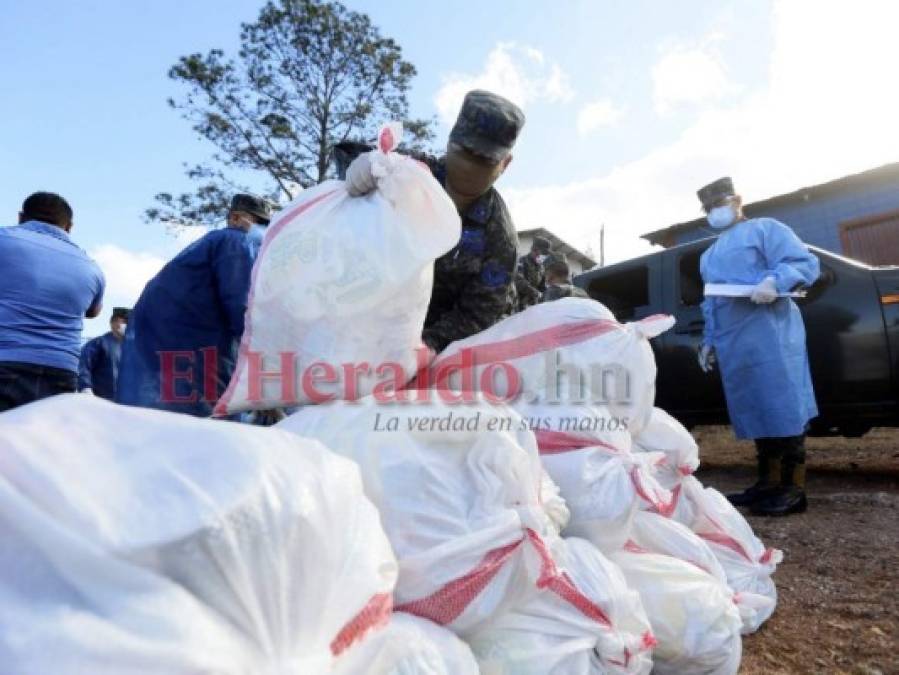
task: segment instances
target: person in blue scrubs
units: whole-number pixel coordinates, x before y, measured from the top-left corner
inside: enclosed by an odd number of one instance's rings
[[[818,412],[809,369],[804,322],[797,306],[785,293],[811,284],[819,277],[819,261],[789,227],[774,219],[764,217],[748,219],[743,215],[741,198],[735,192],[731,178],[722,178],[697,191],[710,226],[719,234],[717,240],[701,257],[700,270],[704,283],[753,285],[750,298],[705,297],[702,306],[706,326],[699,354],[700,367],[708,373],[717,362],[721,375],[730,418],[736,437],[756,441],[758,481],[744,492],[727,496],[734,505],[747,506],[757,515],[785,515],[806,510],[804,437],[809,422]]]
[[[237,346],[242,335],[253,264],[261,246],[262,234],[269,221],[270,211],[265,200],[247,194],[237,194],[232,198],[226,228],[211,231],[179,253],[145,287],[131,314],[122,348],[122,356],[115,400],[123,404],[161,409],[203,417],[210,416],[215,403],[227,386],[235,367]]]
[[[87,342],[82,348],[79,369],[78,390],[83,393],[90,393],[105,399],[114,401],[121,355],[121,345],[124,338],[130,309],[121,307],[114,307],[110,321],[110,331]]]

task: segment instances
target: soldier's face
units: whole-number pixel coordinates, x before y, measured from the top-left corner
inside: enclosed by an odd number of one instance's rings
[[[470,199],[475,199],[488,190],[503,172],[511,160],[511,154],[498,163],[472,153],[457,144],[449,143],[446,157],[447,183],[452,192],[463,198]]]

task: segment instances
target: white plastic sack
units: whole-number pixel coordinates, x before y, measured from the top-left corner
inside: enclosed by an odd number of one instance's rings
[[[629,538],[633,519],[641,504],[667,514],[673,499],[671,493],[663,488],[653,477],[649,465],[629,452],[629,437],[625,431],[616,441],[623,447],[616,447],[608,443],[564,450],[564,432],[547,443],[545,433],[541,459],[546,471],[558,486],[571,514],[568,525],[563,531],[564,535],[586,538],[605,553],[612,553],[620,549]]]
[[[656,363],[648,339],[658,335],[674,325],[673,317],[660,315],[627,324],[619,324],[604,306],[590,299],[565,298],[554,302],[538,304],[518,313],[471,337],[451,343],[430,366],[428,385],[453,391],[484,391],[508,400],[518,391],[526,401],[582,403],[604,403],[615,417],[629,419],[631,431],[636,433],[648,422],[655,396]],[[517,378],[509,375],[509,369],[517,373]]]
[[[685,526],[671,519],[652,512],[641,511],[636,514],[631,533],[631,539],[624,549],[636,552],[648,552],[668,555],[690,563],[707,572],[730,588],[726,572],[708,543]],[[749,591],[732,592],[733,598],[743,622],[742,634],[749,634],[758,629],[762,622],[769,617],[776,603],[774,598]]]
[[[456,244],[460,236],[460,221],[455,206],[425,166],[412,159],[392,152],[399,142],[398,129],[385,127],[380,134],[380,151],[371,153],[378,189],[363,197],[350,197],[341,181],[329,181],[307,190],[273,217],[254,268],[238,362],[230,384],[215,408],[215,414],[223,415],[250,409],[260,409],[365,396],[379,383],[377,367],[390,363],[392,378],[397,368],[404,374],[400,385],[413,378],[420,365],[421,332],[431,295],[433,261]],[[345,365],[361,367],[355,376]],[[261,377],[260,370],[281,375]]]
[[[506,613],[487,630],[478,634],[471,642],[483,675],[591,675],[595,673],[614,674],[648,674],[651,668],[650,652],[655,642],[638,594],[628,588],[621,571],[588,542],[580,539],[554,540],[551,553],[553,574],[543,581],[543,591],[521,607]]]
[[[634,550],[671,556],[694,565],[722,583],[727,584],[726,574],[708,544],[685,526],[671,519],[655,513],[640,510],[634,518],[628,550]]]
[[[482,402],[469,405],[448,405],[437,400],[429,404],[380,405],[369,397],[357,402],[305,407],[276,426],[326,443],[332,450],[355,460],[361,468],[366,494],[378,507],[385,530],[397,556],[400,570],[395,596],[397,609],[427,618],[467,638],[497,616],[535,593],[544,564],[537,548],[544,537],[553,536],[553,525],[540,503],[541,469],[534,438],[511,409]]]
[[[742,601],[746,632],[753,632],[770,617],[776,607],[777,595],[776,587],[771,577],[783,557],[781,550],[766,547],[756,536],[746,520],[721,493],[712,488],[699,489],[699,482],[685,481],[685,491],[683,495],[692,504],[681,509],[681,513],[691,515],[690,528],[709,545],[725,572],[729,585]],[[762,596],[765,601],[752,596]]]
[[[338,659],[333,675],[479,675],[478,665],[469,647],[451,632],[425,619],[396,611],[391,617],[389,624],[383,629],[367,635]]]
[[[0,414],[0,660],[4,671],[20,673],[179,673],[212,672],[237,675],[251,672],[326,673],[348,647],[388,620],[397,566],[372,504],[364,497],[358,467],[315,443],[278,431],[118,405],[90,396],[64,394]]]
[[[656,407],[652,411],[648,424],[633,438],[633,447],[635,452],[663,452],[666,460],[659,466],[657,477],[666,488],[673,489],[685,476],[693,474],[699,466],[699,449],[690,432],[679,422],[665,411]]]
[[[630,587],[639,593],[657,643],[653,652],[653,672],[662,675],[734,675],[738,672],[741,659],[741,619],[728,588],[719,581],[691,564],[666,555],[623,551],[612,556],[612,561],[619,565]]]
[[[671,491],[673,499],[673,506],[670,510],[669,516],[677,522],[691,529],[698,513],[698,505],[701,500],[704,488],[699,480],[692,475],[682,477],[680,481]]]

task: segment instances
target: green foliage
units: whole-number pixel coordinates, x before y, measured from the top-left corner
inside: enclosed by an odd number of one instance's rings
[[[230,194],[248,189],[229,179],[228,175],[262,174],[271,186],[266,196],[276,203],[289,200],[297,186],[308,187],[331,177],[330,154],[333,144],[348,140],[374,140],[379,124],[392,120],[404,121],[407,148],[420,151],[433,137],[431,121],[410,119],[407,94],[416,71],[412,64],[402,59],[402,50],[394,40],[382,36],[367,15],[351,11],[338,2],[315,0],[271,0],[264,6],[255,22],[241,25],[241,47],[236,58],[229,58],[219,49],[183,56],[168,74],[188,90],[182,98],[168,100],[216,150],[208,164],[187,168],[187,175],[200,183],[195,192],[176,196],[166,193],[156,194],[156,206],[146,211],[147,220],[178,224],[209,224],[219,221],[226,212]]]

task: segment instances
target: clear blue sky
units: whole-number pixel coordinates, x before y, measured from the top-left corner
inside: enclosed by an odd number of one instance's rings
[[[889,3],[837,3],[822,13],[822,3],[689,0],[675,3],[660,0],[543,2],[506,0],[451,3],[351,0],[346,5],[369,14],[384,34],[395,38],[419,71],[410,96],[414,115],[441,117],[440,136],[444,138],[460,94],[468,86],[488,86],[519,100],[529,117],[511,166],[499,185],[520,228],[544,225],[580,247],[595,246],[599,222],[607,223],[610,260],[645,251],[637,235],[696,214],[693,189],[727,171],[759,198],[887,159],[899,159],[894,142],[862,153],[858,137],[838,146],[839,160],[820,161],[820,129],[839,136],[843,125],[886,125],[886,118],[869,118],[838,100],[866,95],[883,97],[893,78],[890,32],[879,41],[874,33],[897,17]],[[180,55],[217,47],[234,52],[240,23],[255,18],[261,2],[192,0],[48,2],[0,2],[0,86],[5,95],[0,115],[0,224],[14,223],[22,199],[38,188],[60,192],[76,209],[74,239],[102,262],[110,282],[110,302],[133,302],[145,278],[185,242],[140,219],[156,192],[188,189],[181,163],[202,161],[211,150],[165,102],[179,89],[165,74]],[[90,324],[89,333],[99,333],[103,321]]]

